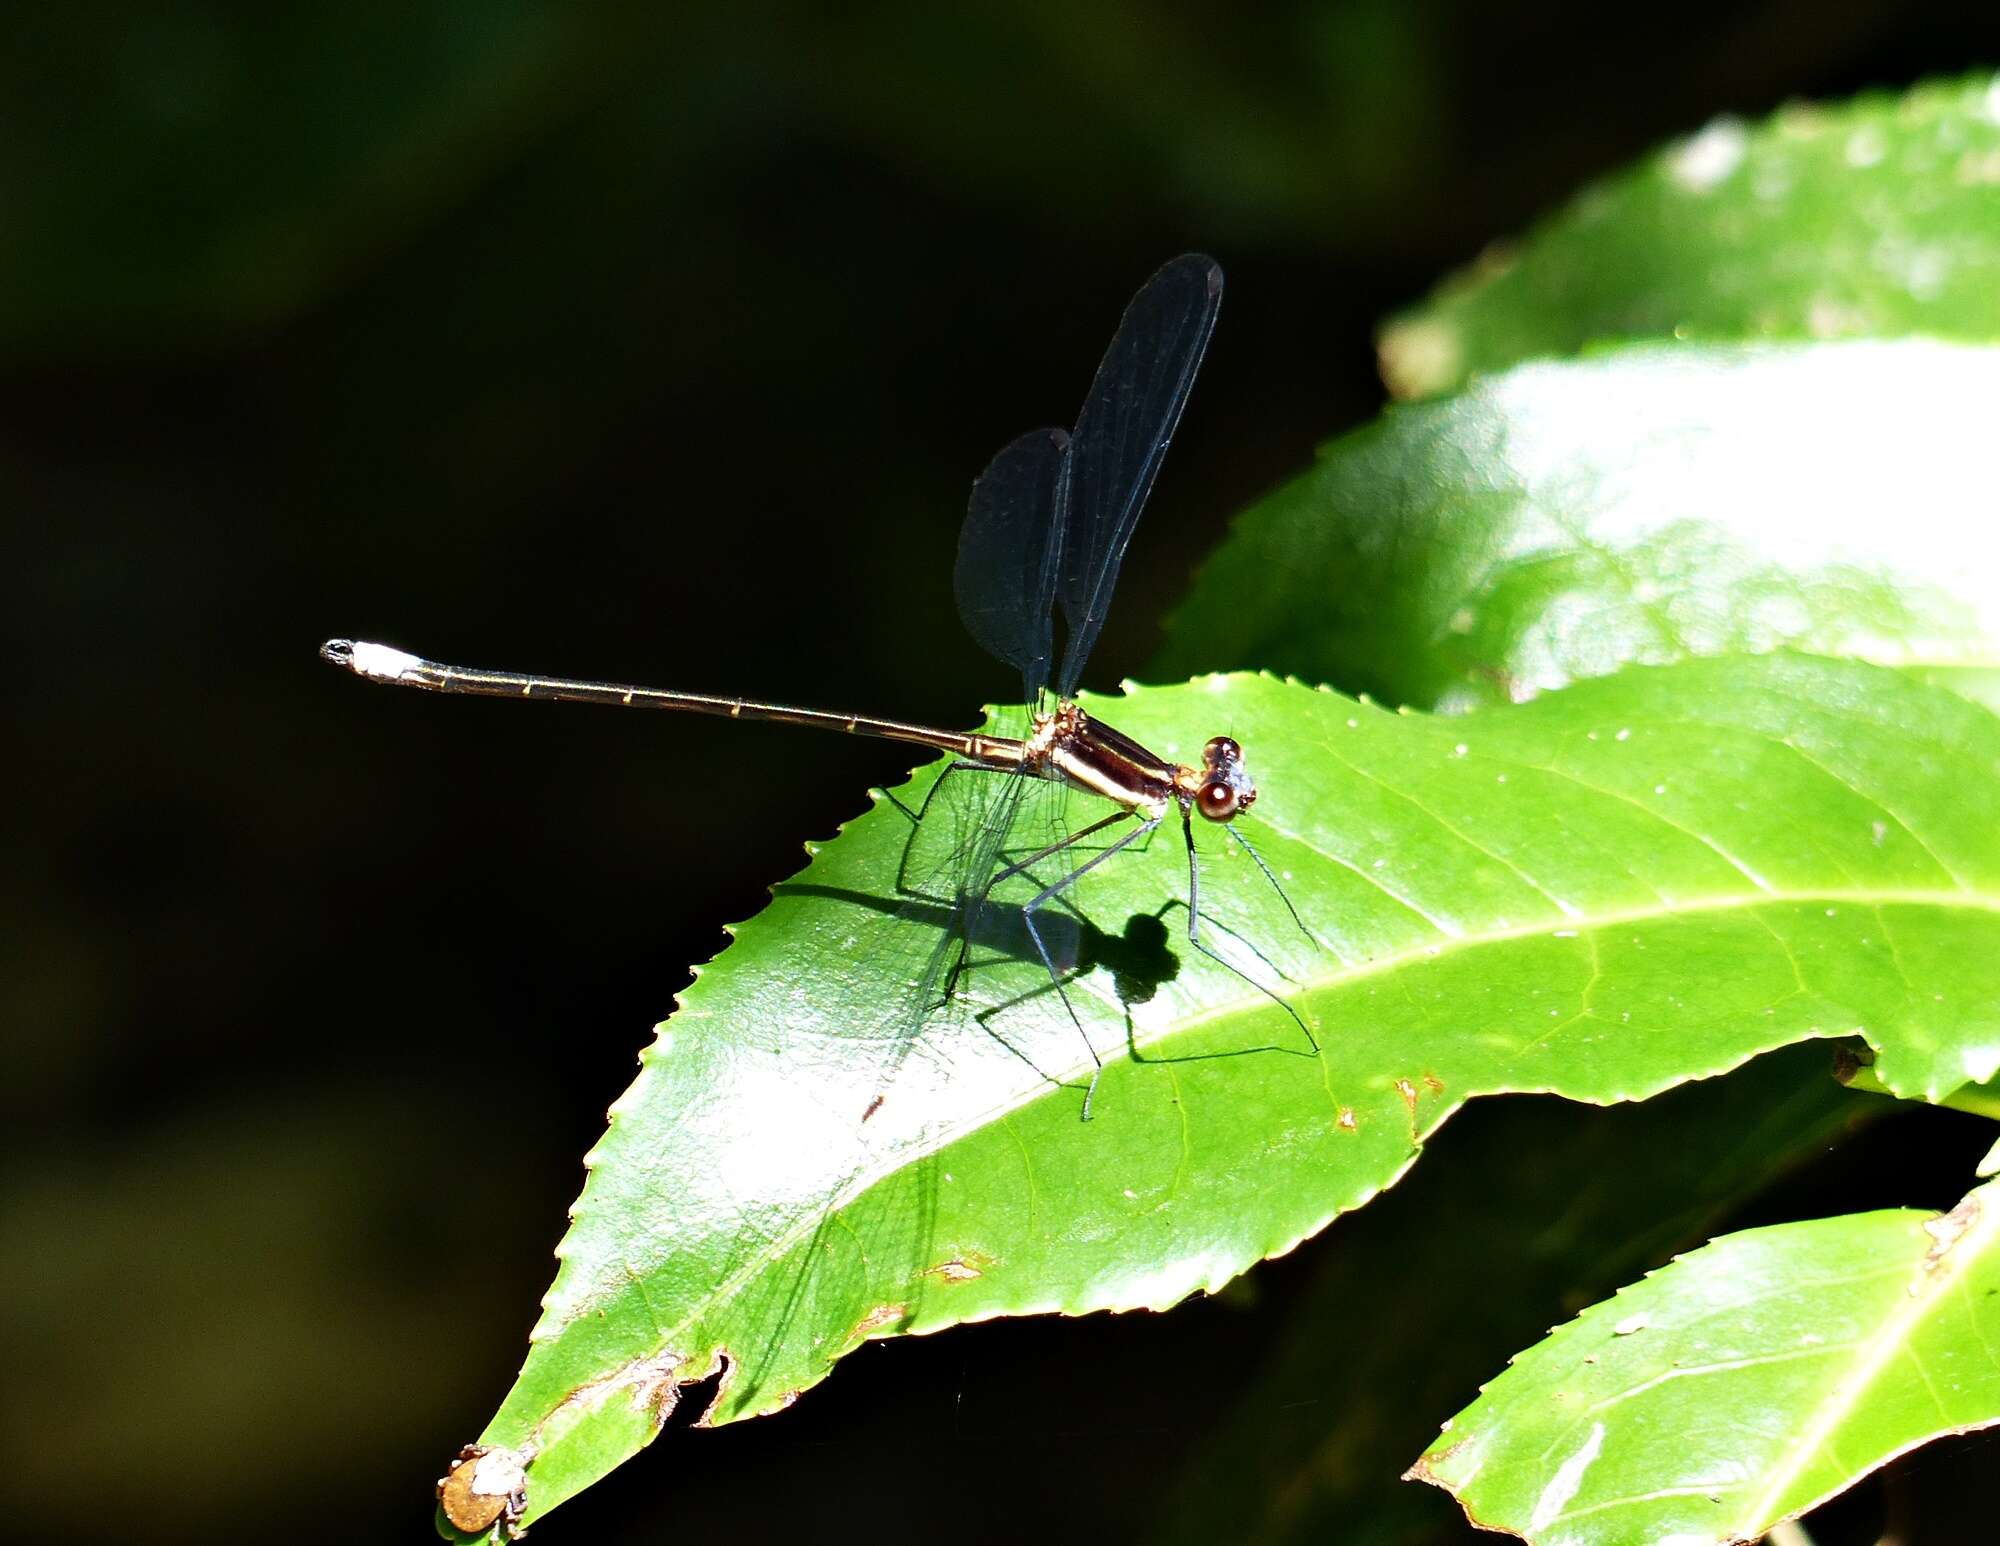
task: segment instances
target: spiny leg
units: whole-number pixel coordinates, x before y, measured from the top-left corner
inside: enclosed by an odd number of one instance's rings
[[[1103,1065],[1063,987],[1060,975],[1034,921],[1034,911],[1076,883],[1083,875],[1156,829],[1162,818],[1156,815],[1096,854],[1023,905],[1021,919],[1095,1067],[1084,1101],[1082,1119],[1089,1120],[1091,1106]],[[1115,821],[1136,816],[1135,812],[1119,811],[1096,822],[1016,866],[1011,874],[1083,839]]]
[[[997,872],[983,886],[977,896],[965,902],[968,910],[976,911],[986,905],[994,889],[1013,877],[1027,872],[1035,865],[1083,841],[1106,827],[1129,817],[1131,812],[1119,809],[1076,832],[1071,833]],[[1023,921],[1060,994],[1061,985],[1049,956],[1028,914],[1028,908],[1039,904],[1039,899],[1023,906]],[[949,980],[953,986],[965,962],[972,930],[963,930],[960,951]],[[1118,847],[1131,840],[1129,836],[1113,846]],[[1030,880],[1039,886],[1039,879],[1030,875]],[[1061,883],[1054,890],[1061,891]],[[1071,1019],[1076,1019],[1072,1008]]]
[[[995,888],[1046,859],[1083,841],[1109,825],[1128,818],[1131,812],[1118,810],[1041,848],[1017,862],[998,871],[981,886],[977,894],[964,898],[960,904],[965,910],[968,925],[960,931],[959,950],[946,982],[944,997],[947,1002],[956,990],[956,983],[967,962],[978,914],[987,904]],[[1043,960],[1054,978],[1055,970],[1039,936],[1027,916],[1027,908],[1038,903],[1031,903],[1023,907],[1023,921]],[[1122,846],[1128,837],[1113,847]]]
[[[912,824],[912,831],[906,843],[896,882],[897,892],[908,897],[922,897],[921,881],[910,874],[911,857],[933,805],[954,775],[969,772],[994,773],[1021,776],[1017,769],[961,758],[950,763],[933,782],[917,809],[913,811],[891,791],[884,791],[888,799]],[[965,967],[971,946],[973,930],[968,927],[959,929],[952,965],[946,974],[939,999],[927,1008],[935,1009],[950,1001]],[[985,893],[983,889],[976,901],[969,902],[964,896],[955,897],[952,902],[961,909],[983,905]]]
[[[1199,937],[1198,859],[1192,835],[1191,810],[1184,806],[1182,811],[1184,835],[1189,864],[1189,908],[1188,937],[1190,945],[1204,955],[1220,964],[1270,998],[1294,1020],[1316,1053],[1321,1050],[1317,1039],[1302,1017],[1283,997],[1204,944]]]
[[[1102,1066],[1062,985],[1061,976],[1031,915],[1032,909],[1064,890],[1077,876],[1152,829],[1157,820],[1123,837],[1021,907],[1022,921],[1049,978],[1099,1071]],[[1132,811],[1116,810],[1074,833],[1068,833],[994,874],[977,893],[962,904],[971,916],[986,905],[993,890],[1011,878],[1030,871],[1031,867],[1078,844],[1107,827],[1132,816]],[[974,929],[962,929],[959,951],[943,994],[947,1002],[955,991],[958,975],[965,965]],[[1096,1073],[1086,1094],[1084,1120],[1088,1120],[1090,1099],[1096,1085]]]
[[[1305,924],[1273,871],[1257,850],[1233,822],[1224,827],[1229,836],[1239,843],[1250,856],[1285,905],[1294,922],[1307,939],[1316,945],[1320,943],[1318,939]]]
[[[995,873],[981,895],[989,893],[992,889],[1044,860],[1077,844],[1108,826],[1132,816],[1134,812],[1119,809],[1083,828],[1043,847],[1025,858]],[[1110,853],[1121,848],[1158,824],[1156,819],[1138,831],[1127,835],[1091,859],[1044,895],[1062,890],[1067,881],[1082,873]]]
[[[1020,776],[1019,770],[1012,767],[960,758],[952,761],[933,782],[917,809],[913,811],[894,791],[885,789],[881,791],[891,804],[911,822],[913,827],[920,827],[937,797],[953,774],[972,771]]]

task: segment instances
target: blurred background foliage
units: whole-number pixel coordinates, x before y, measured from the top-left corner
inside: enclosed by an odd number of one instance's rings
[[[304,8],[97,1],[12,19],[0,91],[0,472],[13,539],[2,610],[15,785],[0,912],[7,1078],[0,1080],[0,1443],[10,1462],[9,1533],[30,1540],[424,1539],[430,1480],[509,1384],[587,1148],[688,969],[904,760],[894,749],[709,725],[462,704],[366,691],[312,658],[327,633],[380,637],[453,660],[630,677],[965,723],[1007,684],[957,628],[945,578],[970,477],[1017,430],[1070,417],[1123,299],[1165,255],[1207,248],[1231,276],[1220,332],[1096,659],[1096,686],[1140,668],[1191,570],[1238,510],[1379,404],[1374,325],[1589,179],[1704,121],[2000,61],[2000,19],[1979,3],[1696,4],[1618,12],[1568,1],[1308,0],[1239,11],[1192,4],[561,6],[514,0]],[[1298,1493],[1341,1392],[1271,1381],[1285,1299],[1339,1257],[1341,1229],[1223,1296],[1166,1317],[1023,1322],[867,1350],[786,1418],[664,1442],[546,1526],[566,1539],[642,1540],[741,1523],[758,1533],[1133,1539],[1240,1392],[1289,1391],[1255,1436]],[[1450,1156],[1495,1142],[1468,1111],[1431,1161],[1437,1186],[1369,1209],[1370,1231],[1448,1229]],[[1952,1201],[1964,1165],[1931,1176],[1844,1169],[1819,1210]],[[1467,1539],[1447,1498],[1407,1488],[1393,1540]],[[1462,1395],[1515,1343],[1468,1360]]]

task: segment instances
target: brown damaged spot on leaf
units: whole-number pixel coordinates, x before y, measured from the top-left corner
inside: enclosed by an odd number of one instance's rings
[[[679,1373],[687,1361],[683,1355],[668,1350],[631,1361],[609,1374],[574,1388],[536,1428],[537,1435],[558,1419],[578,1410],[599,1410],[620,1394],[626,1395],[635,1409],[648,1413],[657,1432],[664,1425],[678,1401]]]
[[[1446,1089],[1445,1083],[1433,1073],[1426,1071],[1416,1080],[1401,1077],[1394,1081],[1394,1087],[1414,1115],[1417,1103],[1425,1094],[1434,1097],[1442,1096]],[[1422,1087],[1420,1092],[1419,1081]]]
[[[1469,1437],[1460,1439],[1433,1454],[1421,1457],[1403,1473],[1401,1480],[1425,1483],[1436,1486],[1447,1492],[1459,1505],[1468,1523],[1478,1530],[1518,1537],[1519,1532],[1499,1525],[1489,1523],[1478,1517],[1465,1499],[1432,1469],[1433,1465],[1448,1460],[1469,1441]]]
[[[668,1352],[628,1365],[624,1371],[635,1408],[652,1412],[656,1427],[663,1426],[678,1399],[678,1372],[687,1361],[680,1354]]]
[[[1444,1095],[1447,1086],[1430,1071],[1419,1075],[1421,1083],[1408,1077],[1400,1077],[1393,1081],[1393,1087],[1405,1105],[1409,1120],[1413,1143],[1419,1140],[1422,1124],[1419,1114],[1420,1101],[1427,1096],[1436,1100]]]
[[[1398,1078],[1393,1083],[1393,1087],[1405,1105],[1410,1128],[1410,1140],[1414,1146],[1419,1140],[1421,1123],[1418,1114],[1418,1094],[1416,1084],[1408,1078]]]
[[[1933,1237],[1933,1244],[1926,1254],[1923,1266],[1925,1272],[1934,1272],[1947,1265],[1947,1259],[1954,1246],[1979,1220],[1982,1205],[1975,1193],[1966,1197],[1952,1211],[1925,1222],[1922,1228]]]
[[[926,1276],[937,1278],[946,1283],[959,1283],[973,1281],[982,1277],[984,1268],[991,1262],[984,1258],[954,1258],[927,1270]]]
[[[909,1306],[901,1304],[886,1304],[873,1309],[859,1321],[850,1335],[850,1340],[858,1341],[886,1328],[897,1327],[907,1323],[910,1318]]]
[[[1833,1050],[1833,1076],[1842,1085],[1851,1085],[1861,1070],[1872,1065],[1873,1059],[1865,1050],[1850,1043],[1837,1043]]]
[[[1447,1484],[1440,1479],[1431,1468],[1433,1464],[1448,1461],[1464,1444],[1465,1440],[1460,1440],[1433,1454],[1422,1456],[1402,1474],[1400,1480],[1427,1483],[1449,1489]]]
[[[679,1382],[672,1379],[664,1379],[656,1383],[643,1397],[644,1403],[651,1408],[652,1421],[656,1430],[664,1429],[678,1404],[681,1387]],[[639,1392],[635,1391],[635,1400],[642,1399]]]
[[[1339,1110],[1336,1120],[1336,1126],[1343,1131],[1352,1132],[1358,1130],[1358,1121],[1354,1109],[1350,1106],[1342,1106]]]

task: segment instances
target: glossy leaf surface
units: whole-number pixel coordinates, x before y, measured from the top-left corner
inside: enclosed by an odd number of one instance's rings
[[[1603,341],[1677,337],[1694,341],[1926,336],[1974,341],[2000,334],[2000,84],[1986,76],[1922,86],[1901,97],[1869,96],[1835,106],[1793,104],[1756,126],[1726,117],[1581,194],[1514,249],[1501,246],[1383,331],[1380,348],[1383,376],[1398,396],[1419,397],[1455,390],[1476,376]]]
[[[2000,652],[2000,509],[1991,423],[2000,395],[2000,350],[1913,340],[1788,346],[1642,347],[1573,362],[1524,365],[1446,401],[1403,407],[1328,446],[1315,465],[1244,513],[1176,616],[1158,668],[1163,675],[1252,663],[1412,706],[1458,708],[1522,697],[1635,662],[1791,647],[1903,666],[1991,704]]]
[[[885,802],[824,848],[685,995],[597,1147],[525,1369],[483,1441],[530,1449],[530,1519],[647,1443],[678,1382],[727,1369],[707,1421],[731,1421],[781,1407],[865,1339],[1005,1314],[1169,1305],[1290,1247],[1393,1182],[1451,1110],[1481,1092],[1548,1091],[1598,1103],[1640,1098],[1799,1039],[1860,1033],[1878,1050],[1877,1075],[1898,1093],[1936,1095],[2000,1065],[2000,721],[1951,695],[1863,665],[1772,656],[1636,670],[1465,722],[1403,716],[1264,677],[1217,677],[1094,706],[1159,752],[1187,756],[1218,729],[1241,739],[1263,792],[1249,830],[1317,938],[1305,939],[1251,863],[1205,830],[1202,909],[1206,939],[1314,1025],[1321,1053],[1272,997],[1184,946],[1186,864],[1175,840],[1093,871],[1062,953],[1076,964],[1069,994],[1106,1063],[1090,1124],[1078,1119],[1091,1061],[1019,938],[983,938],[955,1004],[908,1037],[909,987],[928,978],[939,921],[896,900],[910,819]]]
[[[1447,1430],[1412,1473],[1452,1489],[1476,1521],[1545,1546],[1600,1546],[1640,1540],[1707,1544],[1751,1540],[1844,1488],[1866,1471],[1928,1439],[2000,1423],[2000,1192],[1989,1184],[1944,1216],[1902,1209],[1799,1222],[1725,1236],[1599,1303],[1514,1362]]]

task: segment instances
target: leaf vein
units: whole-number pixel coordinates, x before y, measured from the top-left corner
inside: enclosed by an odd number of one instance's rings
[[[1618,790],[1604,787],[1553,765],[1525,763],[1517,766],[1545,773],[1591,792],[1623,803],[1662,825],[1691,839],[1714,854],[1762,892],[1772,893],[1774,888],[1761,874],[1713,839],[1637,799]]]
[[[1400,789],[1340,755],[1329,740],[1326,745],[1330,754],[1359,777],[1408,805],[1473,852],[1484,857],[1514,876],[1523,884],[1552,905],[1565,917],[1579,917],[1577,910],[1569,903],[1546,889],[1518,866],[1464,832],[1439,813],[1432,810],[1406,790]],[[1452,931],[1455,937],[1462,931]]]

